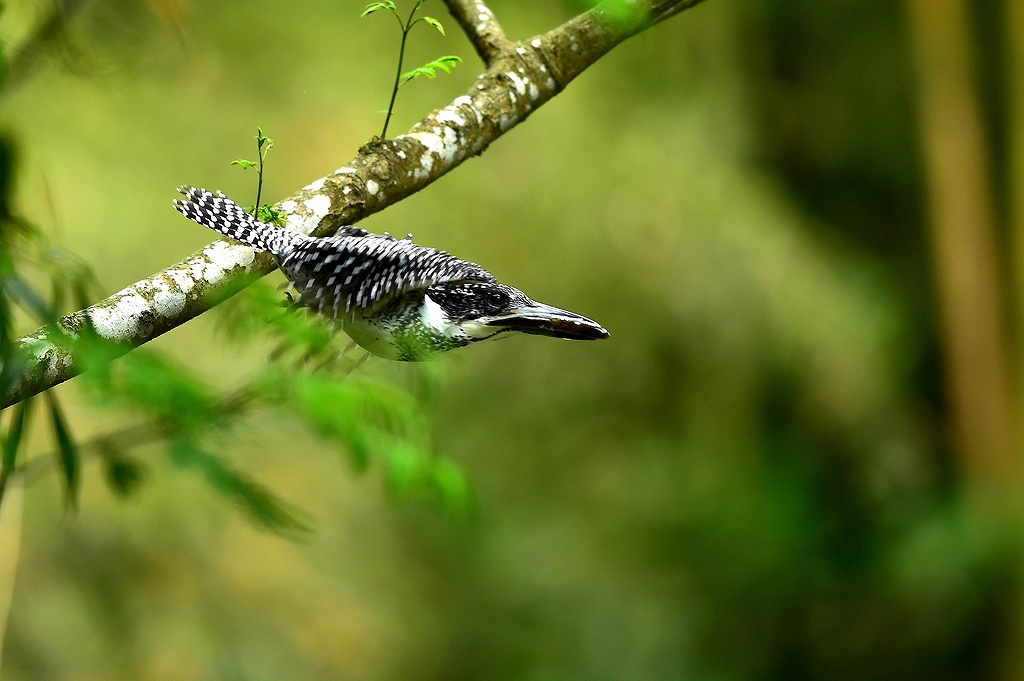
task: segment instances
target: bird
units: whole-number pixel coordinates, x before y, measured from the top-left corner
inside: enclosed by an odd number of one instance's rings
[[[258,250],[270,252],[298,294],[298,303],[336,322],[353,341],[373,355],[395,361],[423,361],[438,354],[478,342],[521,333],[573,340],[597,340],[611,337],[604,327],[585,316],[534,301],[517,288],[498,282],[494,275],[479,265],[435,249],[413,243],[411,234],[404,239],[372,233],[354,226],[341,227],[333,237],[315,237],[262,222],[223,194],[189,186],[177,188],[185,199],[176,199],[173,206],[187,218]]]

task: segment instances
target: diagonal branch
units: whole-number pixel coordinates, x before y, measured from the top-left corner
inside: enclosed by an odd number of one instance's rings
[[[473,45],[484,64],[489,66],[492,62],[512,48],[512,43],[506,36],[502,28],[496,19],[494,14],[485,3],[479,0],[444,0],[451,14],[459,24]]]
[[[469,158],[481,153],[494,141],[564,89],[568,83],[626,38],[673,14],[697,4],[702,0],[639,0],[635,5],[643,9],[635,21],[626,23],[616,18],[601,4],[543,35],[513,43],[495,59],[467,92],[442,109],[434,111],[398,139],[369,142],[353,160],[330,175],[316,180],[276,205],[286,215],[288,228],[322,237],[381,210],[426,187]],[[222,238],[180,262],[117,293],[88,308],[62,318],[56,328],[44,327],[18,341],[28,358],[29,370],[22,372],[14,388],[0,400],[1,409],[72,378],[80,372],[70,343],[88,330],[117,345],[122,354],[190,320],[277,267],[271,255]]]

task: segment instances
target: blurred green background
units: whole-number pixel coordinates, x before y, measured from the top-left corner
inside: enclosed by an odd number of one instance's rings
[[[1015,98],[1021,87],[1002,13],[1019,0],[893,3],[882,0],[711,0],[622,44],[490,149],[426,190],[363,222],[476,261],[537,299],[596,318],[612,332],[611,341],[586,344],[525,337],[481,345],[446,360],[432,415],[436,449],[462,466],[475,488],[477,510],[467,520],[388,493],[377,465],[359,475],[334,447],[284,415],[260,414],[222,438],[222,452],[310,517],[315,531],[298,542],[260,531],[203,484],[152,453],[146,484],[128,501],[111,495],[97,467],[87,465],[79,512],[65,511],[56,475],[27,488],[17,579],[2,650],[3,681],[46,679],[656,680],[1024,678],[1023,575],[1017,439],[993,466],[962,432],[955,374],[974,375],[948,348],[957,328],[933,249],[944,214],[927,158],[942,158],[942,137],[928,136],[929,113],[962,109],[929,105],[928,75],[956,78],[955,60],[974,51],[959,99],[987,139],[988,180],[967,169],[955,187],[982,186],[994,206],[988,232],[998,246],[984,272],[1012,272],[1017,185],[1012,184]],[[387,16],[359,17],[361,1],[87,0],[32,78],[6,96],[0,124],[20,141],[20,209],[93,266],[106,295],[160,270],[210,241],[211,235],[172,211],[173,188],[185,183],[221,189],[246,204],[253,200],[255,177],[227,164],[250,156],[257,124],[274,139],[263,196],[275,201],[346,163],[379,128],[390,90],[397,39]],[[397,133],[465,91],[482,67],[440,2],[426,6],[449,27],[447,39],[426,29],[413,36],[409,64],[454,52],[466,60],[452,75],[403,87],[392,129]],[[213,312],[157,340],[154,345],[224,387],[266,360],[266,347],[241,351],[226,342]],[[574,2],[493,0],[491,7],[514,39],[546,31],[584,9]],[[93,407],[73,382],[58,388],[80,439],[128,419]],[[11,2],[0,19],[0,37],[17,45],[47,3]],[[945,16],[969,40],[928,51],[927,21]],[[1010,333],[996,344],[1015,359],[1020,340]],[[1019,376],[1003,367],[1009,405]],[[32,451],[53,448],[40,427]],[[999,303],[1012,332],[1013,304]]]

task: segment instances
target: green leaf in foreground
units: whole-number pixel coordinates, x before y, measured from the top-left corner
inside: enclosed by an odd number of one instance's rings
[[[45,395],[47,400],[55,437],[58,447],[58,466],[64,480],[67,503],[73,507],[77,506],[78,493],[80,481],[79,468],[79,456],[77,448],[59,404],[52,391],[47,391]]]
[[[0,464],[0,506],[1,506],[8,481],[16,466],[18,453],[30,412],[31,397],[20,403],[14,411],[6,438],[2,439],[2,464]]]
[[[180,435],[171,441],[169,450],[172,460],[179,466],[198,469],[215,490],[232,500],[256,523],[269,530],[282,534],[307,533],[310,528],[287,503],[272,493],[269,489],[237,470],[226,461],[203,448],[199,442],[185,435]]]

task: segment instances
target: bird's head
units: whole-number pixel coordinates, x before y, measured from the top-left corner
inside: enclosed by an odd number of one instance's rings
[[[461,281],[431,285],[425,292],[423,318],[425,324],[450,336],[458,336],[468,343],[488,339],[509,332],[518,332],[555,337],[570,340],[594,340],[608,338],[610,334],[598,323],[581,315],[533,301],[518,289],[494,282],[472,281]]]

